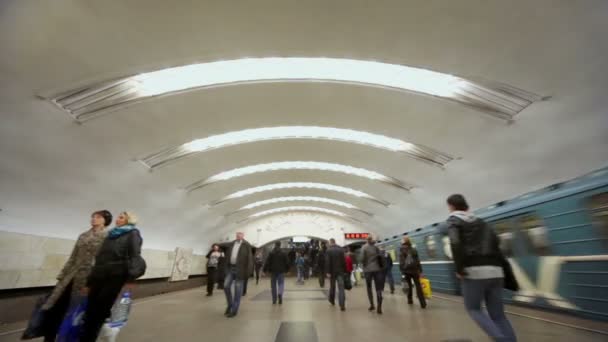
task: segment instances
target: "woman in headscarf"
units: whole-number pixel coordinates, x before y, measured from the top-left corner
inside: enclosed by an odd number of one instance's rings
[[[88,291],[88,306],[86,312],[81,342],[95,342],[105,319],[110,316],[112,307],[125,284],[128,289],[133,288],[135,280],[144,274],[146,266],[141,254],[142,239],[139,231],[135,225],[137,221],[135,216],[128,212],[122,212],[116,220],[116,227],[110,230],[96,257],[95,264],[87,281]]]
[[[106,227],[110,225],[112,221],[112,216],[110,212],[106,210],[95,211],[91,216],[91,228],[79,236],[68,260],[57,278],[58,281],[50,296],[41,309],[48,310],[48,319],[45,323],[45,337],[44,341],[55,341],[56,336],[60,326],[73,298],[77,297],[86,286],[87,279],[92,269],[95,257],[107,234]]]

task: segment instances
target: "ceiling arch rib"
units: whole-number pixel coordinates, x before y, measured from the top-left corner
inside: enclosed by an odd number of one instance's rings
[[[291,196],[287,197],[281,197],[273,198],[252,203],[244,206],[238,209],[227,214],[228,216],[257,208],[264,206],[287,202],[314,202],[332,205],[340,207],[367,215],[368,216],[375,216],[370,212],[366,211],[350,203],[328,198],[311,196]]]
[[[314,139],[336,141],[359,144],[395,152],[403,153],[411,157],[435,166],[443,167],[454,158],[447,154],[428,147],[381,135],[362,131],[329,127],[303,126],[284,126],[282,127],[274,127],[258,128],[235,131],[194,140],[174,147],[167,148],[158,152],[149,154],[139,160],[146,166],[153,169],[192,155],[229,146],[262,141],[292,139]]]
[[[400,188],[407,191],[411,190],[414,186],[396,178],[387,176],[373,171],[346,165],[332,163],[309,161],[286,161],[253,165],[235,169],[220,173],[203,180],[198,181],[186,186],[186,190],[190,192],[218,182],[225,181],[235,178],[258,173],[287,170],[313,170],[320,171],[335,172],[362,177]]]
[[[345,194],[359,198],[363,198],[384,206],[387,207],[391,204],[387,201],[379,199],[364,192],[349,188],[330,184],[307,182],[287,182],[285,183],[281,183],[269,184],[250,188],[233,193],[220,199],[214,201],[209,204],[211,206],[215,206],[228,201],[264,192],[287,189],[312,189],[336,192]]]
[[[287,206],[289,207],[284,207],[266,210],[250,215],[243,219],[238,221],[237,223],[242,223],[250,220],[257,219],[263,217],[281,213],[290,212],[315,212],[334,216],[347,219],[358,223],[362,223],[362,221],[350,215],[344,213],[340,211],[318,207],[312,206]]]
[[[365,85],[405,91],[432,96],[460,103],[477,109],[506,120],[512,120],[515,115],[534,102],[542,100],[542,96],[502,83],[469,79],[410,66],[371,61],[338,58],[298,57],[263,57],[218,61],[180,66],[94,83],[53,96],[45,97],[71,115],[78,121],[83,121],[108,112],[124,105],[163,95],[204,88],[247,83],[296,81],[329,82]]]

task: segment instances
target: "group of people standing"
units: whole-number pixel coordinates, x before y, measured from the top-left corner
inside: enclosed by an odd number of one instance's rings
[[[61,324],[69,310],[75,303],[86,298],[87,304],[80,342],[92,342],[96,341],[103,324],[110,315],[112,306],[123,288],[132,288],[136,279],[145,273],[146,265],[141,255],[142,238],[139,230],[136,226],[137,220],[134,214],[127,212],[120,213],[115,222],[116,227],[109,229],[113,216],[107,209],[94,212],[91,216],[91,228],[80,235],[74,247],[68,260],[57,277],[58,282],[42,307],[45,319],[43,323],[44,341],[55,341]]]

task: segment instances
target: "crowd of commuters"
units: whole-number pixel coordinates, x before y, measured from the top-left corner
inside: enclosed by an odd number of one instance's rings
[[[58,282],[41,309],[45,312],[44,341],[55,341],[59,328],[69,309],[76,301],[86,297],[88,301],[80,341],[93,342],[97,340],[100,331],[121,291],[131,289],[136,279],[144,274],[147,265],[141,256],[142,236],[136,225],[138,219],[131,213],[122,211],[116,219],[114,228],[109,229],[113,218],[109,211],[101,210],[91,214],[91,228],[80,235],[68,260],[57,277]],[[222,247],[215,243],[207,255],[207,296],[212,296],[215,285],[224,290],[227,304],[225,314],[228,318],[237,316],[242,296],[246,294],[248,278],[255,274],[256,285],[263,273],[270,275],[272,303],[282,305],[284,300],[285,276],[294,266],[297,274],[297,283],[301,284],[314,273],[322,289],[329,280],[328,300],[333,307],[337,302],[342,311],[346,310],[346,290],[351,289],[355,259],[353,251],[337,245],[335,239],[329,239],[329,245],[305,246],[301,250],[283,251],[278,241],[265,258],[262,250],[255,251],[244,238],[244,233],[238,232],[234,241]],[[452,195],[446,200],[450,214],[446,222],[457,276],[461,281],[465,307],[471,318],[495,341],[516,341],[515,333],[505,314],[502,299],[502,287],[517,287],[505,257],[501,252],[497,235],[484,221],[468,211],[468,205],[463,195]],[[388,282],[391,294],[395,291],[392,256],[377,245],[371,235],[361,249],[360,254],[370,311],[382,314],[384,285]],[[399,265],[408,304],[413,304],[414,291],[422,309],[428,305],[420,281],[423,269],[418,253],[408,237],[403,237],[399,253]],[[487,314],[481,307],[486,306]]]
[[[461,279],[465,308],[474,321],[495,341],[516,341],[515,334],[505,314],[501,297],[506,275],[504,269],[508,263],[500,251],[498,238],[494,231],[481,219],[476,217],[468,211],[468,204],[462,195],[452,195],[446,200],[450,214],[447,220],[447,224],[457,277]],[[324,243],[318,248],[311,248],[307,245],[301,250],[293,250],[288,253],[282,250],[278,241],[264,262],[262,253],[258,251],[255,257],[256,284],[259,278],[259,270],[263,268],[264,272],[270,274],[271,280],[272,304],[283,303],[285,276],[289,271],[291,266],[295,266],[297,277],[296,284],[301,284],[313,273],[318,277],[319,285],[323,289],[327,278],[330,285],[328,300],[332,306],[336,304],[336,296],[341,312],[346,310],[346,289],[350,289],[353,269],[354,256],[351,250],[338,246],[333,238],[329,240],[329,248]],[[394,262],[391,255],[377,245],[374,239],[371,235],[360,250],[361,261],[369,304],[369,311],[376,311],[377,315],[383,313],[383,295],[385,283],[388,282],[391,295],[396,290],[392,270]],[[250,245],[243,239],[242,233],[237,233],[237,239],[230,245],[228,255],[231,261],[227,265],[227,277],[224,284],[228,306],[225,313],[229,317],[233,317],[237,314],[240,301],[241,284],[252,274],[251,268],[254,263]],[[408,305],[413,303],[413,294],[415,293],[421,308],[427,308],[427,302],[421,285],[422,265],[417,251],[408,237],[403,237],[399,253],[399,268],[401,272]],[[230,287],[235,282],[235,294],[231,295]],[[481,309],[484,302],[487,309],[487,314]]]
[[[112,214],[106,210],[95,211],[91,216],[90,228],[79,236],[68,260],[57,277],[57,283],[41,309],[45,318],[41,329],[44,335],[44,341],[55,341],[62,323],[71,307],[87,298],[87,303],[81,335],[79,340],[83,342],[96,342],[103,324],[110,316],[112,307],[123,289],[128,290],[133,288],[135,280],[145,273],[146,265],[141,255],[142,238],[139,230],[136,226],[137,220],[134,214],[127,212],[120,213],[116,219],[114,228],[109,229],[113,218]]]

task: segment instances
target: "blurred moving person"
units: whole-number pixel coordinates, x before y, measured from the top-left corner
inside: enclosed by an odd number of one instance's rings
[[[382,256],[384,259],[385,266],[384,270],[385,274],[385,281],[389,281],[388,282],[390,289],[390,293],[394,295],[395,289],[395,284],[393,275],[392,271],[393,265],[393,260],[391,255],[385,250],[381,247],[380,246],[380,251]]]
[[[272,304],[276,304],[278,298],[278,303],[282,305],[283,299],[285,273],[289,272],[289,260],[287,254],[281,250],[279,241],[276,241],[273,249],[268,256],[265,263],[264,268],[264,273],[270,273],[271,279]]]
[[[468,211],[469,207],[464,197],[458,193],[448,197],[447,202],[450,215],[447,220],[448,230],[457,277],[461,280],[465,306],[472,319],[495,341],[516,341],[516,337],[513,329],[505,314],[502,299],[504,276],[502,265],[504,258],[499,248],[499,240],[496,234],[484,221]],[[481,308],[482,302],[485,302],[488,315]]]
[[[88,304],[86,310],[81,342],[96,342],[100,330],[106,319],[111,316],[111,309],[124,286],[129,290],[133,289],[136,279],[140,277],[145,273],[146,265],[141,255],[142,238],[139,230],[136,226],[137,220],[133,214],[128,212],[122,212],[116,220],[116,227],[109,231],[107,237],[103,242],[95,259],[95,264],[87,280]]]
[[[413,286],[415,287],[417,298],[422,308],[426,308],[426,300],[423,293],[420,281],[420,278],[422,274],[422,268],[417,250],[413,247],[409,238],[407,237],[403,237],[400,252],[400,268],[404,282],[404,291],[407,284],[407,296],[408,304],[413,304]]]
[[[316,257],[316,271],[319,281],[319,286],[324,289],[326,273],[325,268],[325,262],[327,250],[327,246],[323,243],[321,248]]]
[[[299,251],[296,255],[296,259],[295,259],[297,274],[297,279],[296,283],[299,284],[304,284],[304,278],[305,262],[304,258],[300,252]]]
[[[341,311],[345,311],[345,297],[344,278],[347,272],[345,254],[343,249],[335,243],[335,239],[331,238],[329,241],[330,246],[326,253],[325,260],[325,270],[330,281],[329,303],[335,306],[336,284],[338,288],[338,300]]]
[[[255,275],[256,285],[259,284],[260,273],[262,269],[264,262],[262,251],[258,251],[256,254],[255,259]]]
[[[236,232],[236,240],[232,242],[228,248],[226,255],[227,260],[226,265],[226,272],[224,284],[224,289],[227,302],[227,307],[224,315],[229,318],[237,316],[243,289],[244,283],[253,272],[253,259],[252,250],[250,244],[244,240],[244,232]],[[234,296],[232,289],[234,283]]]
[[[99,249],[106,237],[108,232],[106,229],[112,222],[112,216],[110,212],[106,210],[101,210],[93,213],[90,220],[91,228],[79,236],[68,260],[60,273],[57,277],[58,281],[46,302],[42,307],[43,310],[48,310],[46,316],[50,318],[45,323],[45,342],[55,341],[59,328],[72,302],[81,295],[81,293],[86,286],[87,279],[93,267],[94,261]]]
[[[362,248],[362,257],[363,269],[365,277],[367,290],[368,299],[370,304],[369,311],[372,311],[376,309],[378,314],[382,314],[382,309],[384,282],[385,275],[384,270],[384,258],[381,256],[379,248],[375,245],[375,241],[371,235],[367,239],[367,243]],[[374,304],[372,286],[372,282],[373,282],[375,289],[377,301],[377,309]]]
[[[353,278],[353,277],[352,273],[354,269],[353,262],[353,254],[350,249],[349,247],[345,247],[346,252],[345,253],[345,260],[347,276],[351,279]],[[356,285],[356,283],[351,281],[351,285]]]
[[[207,256],[207,296],[213,296],[213,289],[217,281],[217,275],[218,269],[220,262],[220,258],[222,255],[219,245],[213,244],[211,249]]]

